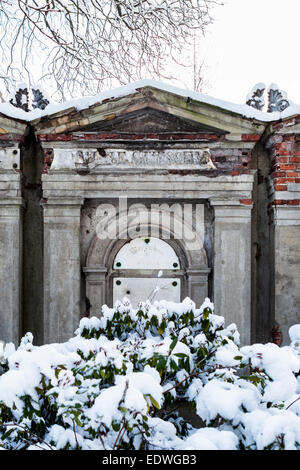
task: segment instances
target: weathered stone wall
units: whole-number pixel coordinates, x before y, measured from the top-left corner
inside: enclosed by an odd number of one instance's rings
[[[288,327],[299,322],[300,232],[300,116],[268,124],[212,106],[146,86],[131,96],[109,99],[80,111],[73,108],[33,121],[28,125],[1,117],[0,152],[0,200],[0,339],[17,342],[22,334],[29,330],[33,332],[36,344],[66,340],[72,335],[81,317],[99,311],[103,302],[112,303],[112,266],[114,257],[122,242],[100,243],[96,235],[96,207],[103,202],[116,204],[119,198],[126,196],[130,204],[141,202],[148,207],[152,204],[200,204],[205,208],[204,248],[189,254],[183,244],[170,242],[182,263],[182,296],[191,295],[199,304],[206,292],[215,302],[216,312],[224,316],[227,324],[235,321],[241,333],[242,343],[270,341],[273,325],[278,322],[283,334],[283,344],[288,343]],[[94,305],[89,305],[89,297],[93,298]]]

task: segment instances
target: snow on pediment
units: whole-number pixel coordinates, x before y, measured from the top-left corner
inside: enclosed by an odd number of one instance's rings
[[[182,110],[194,110],[190,114],[190,120],[194,125],[199,119],[191,117],[201,111],[204,117],[203,126],[215,127],[216,122],[228,122],[228,112],[232,117],[240,122],[248,120],[265,123],[288,117],[293,114],[300,114],[300,106],[296,105],[285,108],[285,100],[283,106],[281,101],[286,99],[280,90],[281,96],[270,88],[272,104],[277,103],[267,113],[262,110],[263,105],[262,96],[258,89],[252,90],[252,94],[247,97],[248,104],[236,104],[193,91],[179,88],[170,84],[152,80],[141,80],[115,89],[104,91],[94,96],[78,98],[61,103],[53,103],[47,104],[39,93],[35,96],[36,108],[28,112],[9,103],[0,103],[0,113],[11,118],[26,121],[35,126],[38,134],[45,132],[55,133],[70,132],[89,126],[94,126],[98,120],[96,114],[107,111],[117,109],[120,103],[127,100],[127,107],[132,102],[138,102],[145,96],[153,94],[157,104],[163,111],[163,104],[171,104],[169,111],[179,118],[176,113],[177,109],[173,102],[180,100]],[[208,114],[217,118],[217,120],[211,119],[205,120]],[[180,115],[181,118],[188,119],[188,112],[185,116]],[[18,100],[22,105],[24,101],[22,97]],[[220,129],[228,130],[226,126]],[[107,127],[113,123],[106,123]]]
[[[30,121],[33,125],[38,124],[40,120],[53,119],[58,116],[84,112],[85,117],[91,111],[92,116],[99,109],[104,108],[111,109],[118,106],[121,100],[129,98],[134,101],[135,97],[138,101],[143,96],[154,94],[175,99],[178,98],[185,104],[185,108],[188,109],[196,103],[207,109],[210,108],[220,113],[224,112],[248,119],[255,119],[259,121],[269,121],[269,114],[260,111],[244,104],[236,104],[209,96],[192,90],[181,89],[168,83],[145,79],[114,89],[101,92],[95,96],[85,97],[70,100],[63,103],[49,104],[45,110],[36,110],[26,113]],[[162,97],[162,103],[167,101]],[[159,97],[157,102],[159,105]]]

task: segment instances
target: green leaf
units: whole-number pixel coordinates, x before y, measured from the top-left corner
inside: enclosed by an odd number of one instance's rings
[[[113,430],[116,432],[118,432],[120,429],[120,423],[114,423],[113,421],[112,426]]]
[[[74,420],[78,426],[82,427],[83,425],[81,421],[80,420],[76,414],[74,417]]]
[[[178,338],[175,338],[172,342],[170,346],[170,351],[174,351],[173,350],[178,342]]]
[[[189,356],[187,354],[183,353],[175,353],[174,356],[185,359],[185,358],[189,358]]]
[[[160,406],[158,402],[150,395],[149,396],[150,400],[152,404],[156,409],[160,410]]]

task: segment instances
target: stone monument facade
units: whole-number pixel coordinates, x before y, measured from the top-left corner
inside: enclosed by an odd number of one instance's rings
[[[25,112],[21,117],[0,112],[0,339],[17,343],[26,330],[34,334],[36,344],[64,341],[71,337],[83,316],[101,315],[101,304],[111,305],[124,294],[135,304],[150,297],[178,301],[189,295],[199,306],[207,295],[215,302],[216,313],[225,316],[226,324],[237,323],[242,343],[271,341],[272,328],[279,323],[284,342],[288,342],[288,328],[299,321],[300,292],[299,288],[300,268],[300,114],[282,119],[272,112],[268,117],[258,107],[248,114],[241,108],[206,99],[202,96],[145,82],[136,87],[84,105],[66,105],[55,111]]]

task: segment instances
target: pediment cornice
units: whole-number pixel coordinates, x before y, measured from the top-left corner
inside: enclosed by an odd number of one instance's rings
[[[151,132],[155,132],[155,115],[158,132],[176,131],[195,132],[195,128],[201,132],[207,132],[225,136],[226,140],[233,141],[242,140],[241,135],[246,134],[262,135],[266,124],[254,119],[246,118],[240,115],[211,104],[204,103],[149,86],[146,86],[131,94],[116,99],[112,98],[80,111],[70,107],[66,112],[48,116],[30,123],[35,127],[37,135],[49,135],[66,134],[74,132],[96,132],[100,130],[117,130],[122,131],[131,126],[131,132],[144,132],[148,124]],[[165,129],[161,128],[164,116],[166,124]],[[140,129],[142,124],[145,129]],[[138,122],[140,116],[142,122]],[[130,118],[133,119],[130,125]]]

